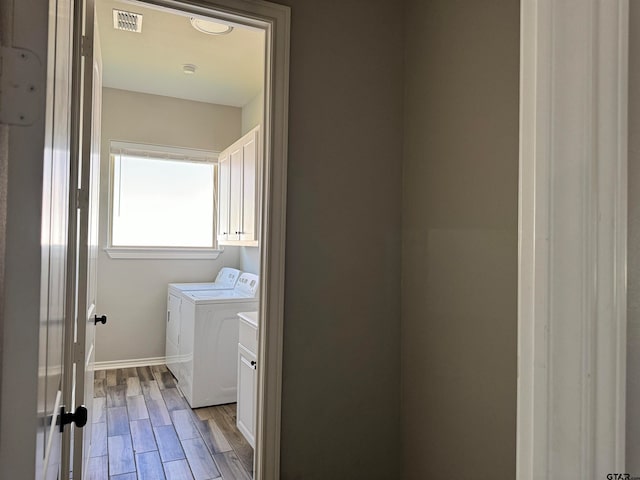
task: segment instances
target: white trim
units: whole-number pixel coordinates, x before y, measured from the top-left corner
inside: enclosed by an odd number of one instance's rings
[[[109,153],[112,155],[125,155],[143,157],[152,157],[160,159],[211,163],[216,163],[220,152],[207,150],[165,145],[137,143],[114,140],[110,140],[109,145]]]
[[[127,368],[161,365],[166,364],[166,357],[162,356],[163,357],[153,357],[137,359],[94,362],[94,370],[107,370]]]
[[[169,260],[174,259],[217,259],[224,250],[217,249],[195,248],[181,248],[127,247],[108,247],[103,249],[111,259],[165,259]]]
[[[210,18],[215,10],[215,18],[234,24],[240,24],[266,30],[265,86],[264,149],[260,234],[261,256],[261,269],[260,316],[259,345],[258,394],[254,472],[254,480],[280,480],[281,408],[284,302],[287,174],[289,76],[289,55],[291,12],[289,7],[259,0],[144,0],[145,5],[154,5],[160,8],[175,9]],[[135,4],[133,0],[125,1]]]
[[[626,160],[627,42],[628,0],[521,0],[521,59],[519,236],[517,475],[518,480],[573,478],[592,480],[606,478],[607,473],[624,472],[624,446],[626,339]]]

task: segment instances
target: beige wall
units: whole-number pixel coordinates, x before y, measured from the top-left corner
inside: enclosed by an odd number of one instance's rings
[[[640,5],[636,2],[630,2],[629,61],[629,96],[628,183],[628,299],[627,362],[627,471],[636,475],[640,474],[640,248],[640,177]]]
[[[402,459],[404,480],[423,480],[444,478],[514,480],[516,459],[517,265],[519,2],[511,0],[469,1],[453,0],[408,0],[406,5],[405,108],[405,156],[403,177],[402,324]]]
[[[400,224],[402,129],[402,11],[394,0],[347,0],[339,2],[311,2],[307,0],[288,0],[281,2],[292,6],[286,272],[282,431],[282,480],[350,479],[387,480],[399,478],[399,430]]]
[[[217,260],[147,260],[111,259],[103,250],[107,243],[109,175],[109,141],[115,140],[196,148],[221,151],[240,137],[241,109],[106,88],[103,92],[100,210],[100,238],[98,296],[98,312],[109,316],[108,324],[96,329],[96,361],[104,361],[138,359],[164,356],[165,348],[166,291],[168,283],[212,280],[221,266],[239,266],[239,248],[229,246]]]
[[[259,274],[260,266],[260,249],[257,247],[240,247],[239,256],[239,269],[246,272],[257,274]]]
[[[260,92],[244,106],[243,105],[241,114],[242,132],[242,136],[253,128],[263,122],[264,100],[264,92]]]

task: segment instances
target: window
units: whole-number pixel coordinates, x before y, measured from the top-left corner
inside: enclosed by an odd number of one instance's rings
[[[215,178],[216,172],[215,157],[214,153],[195,150],[145,145],[124,144],[120,142],[111,142],[112,178],[110,220],[110,246],[107,250],[112,257],[161,258],[203,258],[193,256],[194,252],[202,254],[203,249],[210,251],[215,248]]]

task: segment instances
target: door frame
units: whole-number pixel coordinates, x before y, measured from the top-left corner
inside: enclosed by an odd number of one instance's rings
[[[260,318],[269,320],[259,322],[258,347],[258,381],[257,390],[258,394],[254,480],[278,480],[280,476],[280,448],[284,295],[287,177],[289,61],[290,7],[260,0],[140,0],[143,4],[207,16],[212,14],[221,19],[265,30],[265,63],[263,137],[263,157],[260,218],[260,267],[262,275],[260,287]]]
[[[608,473],[625,472],[626,314],[628,0],[521,0],[521,54],[518,323],[518,354],[517,479],[564,478],[601,479]]]

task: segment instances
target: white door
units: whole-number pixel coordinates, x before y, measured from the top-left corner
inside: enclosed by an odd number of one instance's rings
[[[237,395],[238,399],[237,406],[237,426],[252,447],[255,447],[256,393],[256,356],[241,344],[238,344],[238,375],[237,386],[238,390]]]
[[[242,180],[242,206],[239,239],[245,241],[253,241],[257,240],[256,229],[256,221],[257,177],[258,131],[254,130],[242,140],[242,152],[243,164],[242,171],[243,175]]]
[[[73,82],[71,130],[72,142],[69,236],[69,253],[67,291],[67,342],[65,368],[65,375],[72,380],[65,387],[64,402],[67,411],[80,411],[83,405],[90,419],[92,415],[94,344],[97,269],[97,245],[100,125],[101,81],[101,67],[99,59],[99,45],[94,40],[94,0],[81,0],[75,6]],[[74,425],[65,430],[64,445],[62,460],[62,480],[66,479],[70,470],[74,479],[82,479],[91,449],[91,423],[89,419],[84,429]]]
[[[230,161],[229,152],[228,150],[221,153],[218,159],[219,164],[218,169],[218,220],[217,237],[218,241],[227,241],[229,238],[230,226],[229,222],[230,204]]]
[[[101,317],[96,310],[98,239],[98,224],[100,153],[101,92],[102,87],[101,76],[102,69],[98,37],[95,34],[93,52],[93,90],[91,103],[85,106],[85,114],[91,119],[89,148],[83,151],[81,191],[88,190],[86,203],[82,203],[79,211],[80,229],[78,284],[78,312],[86,312],[85,318],[79,318],[79,325],[84,323],[84,332],[78,327],[78,342],[82,342],[82,333],[84,333],[84,359],[81,358],[76,367],[76,389],[85,393],[78,401],[87,407],[90,415],[93,411],[95,344],[95,329],[97,317]],[[85,472],[91,449],[91,440],[92,422],[88,421],[84,429],[76,431],[74,452],[84,452],[81,458],[79,454],[74,464],[74,478],[85,478],[75,474],[80,469]],[[84,368],[80,368],[83,362]]]
[[[229,218],[229,231],[228,240],[239,240],[242,226],[241,223],[242,208],[241,204],[242,198],[242,185],[243,163],[243,150],[241,144],[234,144],[231,148],[229,153],[230,173]]]
[[[57,425],[62,399],[63,385],[71,381],[67,376],[63,375],[65,326],[65,281],[67,269],[67,257],[70,180],[69,182],[70,152],[69,105],[71,86],[71,36],[73,3],[69,0],[59,0],[51,9],[49,28],[49,59],[47,67],[47,82],[45,138],[45,150],[43,160],[42,242],[41,305],[39,341],[38,411],[39,421],[36,463],[36,479],[57,480],[60,470],[62,443],[62,436]]]

